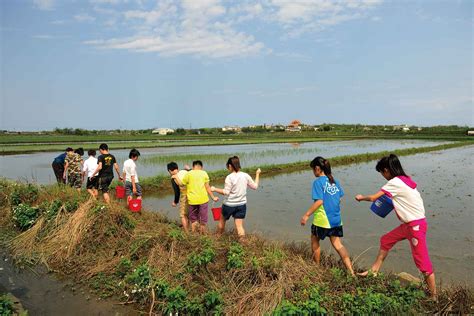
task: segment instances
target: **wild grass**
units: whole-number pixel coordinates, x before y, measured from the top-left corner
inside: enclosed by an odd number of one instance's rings
[[[113,202],[109,207],[92,200],[86,200],[81,202],[75,211],[60,213],[58,221],[50,220],[45,213],[40,214],[35,224],[23,234],[12,225],[13,220],[7,209],[12,207],[9,201],[0,208],[2,231],[9,231],[16,237],[7,239],[8,248],[15,259],[30,262],[45,263],[50,270],[72,277],[88,286],[100,297],[111,296],[128,304],[134,304],[141,312],[156,315],[175,313],[186,315],[226,314],[230,315],[347,314],[387,314],[452,313],[466,314],[472,312],[473,294],[471,288],[460,286],[441,289],[438,303],[430,301],[424,293],[424,289],[418,285],[402,286],[394,275],[382,275],[376,278],[353,278],[347,275],[339,261],[323,252],[322,264],[318,267],[313,264],[308,244],[290,244],[271,241],[256,235],[249,235],[244,245],[238,243],[232,232],[222,236],[187,234],[175,223],[155,212],[144,211],[140,214],[131,213],[118,202]],[[53,202],[51,193],[61,191],[63,202],[77,197],[74,192],[65,188],[41,187],[35,201],[28,201],[40,211],[39,203]],[[0,181],[3,188],[12,191],[9,187],[15,185],[7,181]]]

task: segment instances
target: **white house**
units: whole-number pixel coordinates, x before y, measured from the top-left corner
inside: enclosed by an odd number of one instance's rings
[[[173,134],[175,131],[173,129],[167,128],[157,128],[152,131],[152,134],[157,134],[162,135]]]
[[[223,133],[224,132],[228,131],[241,132],[241,128],[238,126],[226,126],[222,128]]]

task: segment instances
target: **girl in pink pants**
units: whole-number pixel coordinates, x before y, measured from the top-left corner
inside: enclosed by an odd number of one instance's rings
[[[375,201],[384,194],[391,198],[393,203],[396,214],[402,224],[381,237],[379,254],[372,266],[370,271],[375,274],[379,271],[383,262],[391,248],[398,242],[406,239],[409,241],[414,261],[417,267],[423,274],[432,298],[436,298],[436,289],[435,276],[429,255],[426,240],[427,226],[423,201],[418,190],[416,189],[417,185],[410,177],[406,175],[397,156],[392,154],[384,157],[377,163],[376,168],[388,182],[384,185],[380,191],[372,195],[364,196],[359,194],[355,197],[357,201]],[[358,275],[365,276],[370,272],[366,271]]]

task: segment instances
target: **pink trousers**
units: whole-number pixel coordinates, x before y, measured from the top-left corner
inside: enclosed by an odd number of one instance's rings
[[[388,252],[396,243],[402,240],[407,239],[410,243],[413,259],[418,269],[427,276],[433,273],[433,268],[429,256],[426,239],[427,227],[426,219],[420,219],[408,223],[404,223],[381,237],[380,242],[380,248]]]

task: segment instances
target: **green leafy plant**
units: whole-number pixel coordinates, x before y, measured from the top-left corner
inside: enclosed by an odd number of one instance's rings
[[[12,300],[6,295],[1,295],[0,298],[0,316],[9,316],[14,314],[14,305]]]
[[[243,268],[244,264],[244,258],[243,260],[244,254],[244,250],[241,245],[237,243],[233,243],[230,247],[227,256],[227,270]]]
[[[115,274],[121,278],[125,277],[130,271],[132,267],[132,264],[130,260],[126,258],[121,258],[121,259],[117,266],[115,270]]]
[[[126,276],[125,281],[129,288],[129,293],[125,292],[126,296],[131,296],[138,299],[146,300],[149,295],[149,292],[152,286],[152,278],[150,269],[147,264],[143,264],[135,268],[131,273]]]
[[[77,199],[74,199],[66,201],[65,206],[66,211],[71,212],[73,212],[77,210],[79,206],[79,201]]]
[[[174,228],[174,226],[168,233],[168,237],[169,237],[174,240],[183,240],[184,238],[184,234],[182,230],[178,228]]]
[[[20,228],[22,230],[26,230],[34,224],[38,218],[40,214],[39,209],[34,207],[28,206],[30,205],[20,203],[19,205],[13,207],[13,218],[16,227]]]
[[[206,293],[205,294],[203,298],[205,308],[207,313],[210,313],[214,315],[218,315],[222,314],[223,307],[224,301],[221,295],[218,291],[210,291]]]
[[[61,200],[53,200],[48,206],[45,212],[46,219],[49,220],[53,219],[57,215],[63,204]]]
[[[199,252],[192,252],[188,257],[187,263],[188,269],[188,271],[195,271],[195,270],[212,262],[216,256],[216,253],[212,245],[212,241],[208,239],[203,239],[203,249]]]
[[[273,313],[273,315],[277,316],[290,315],[325,315],[329,312],[320,304],[323,302],[323,295],[321,294],[321,290],[318,286],[314,286],[308,290],[307,299],[294,302],[289,301],[285,300],[277,307]]]
[[[24,203],[31,204],[31,203],[35,202],[38,197],[39,191],[37,187],[35,185],[31,184],[24,185],[22,184],[16,184],[10,196],[10,202],[12,206],[16,206],[22,203]]]

